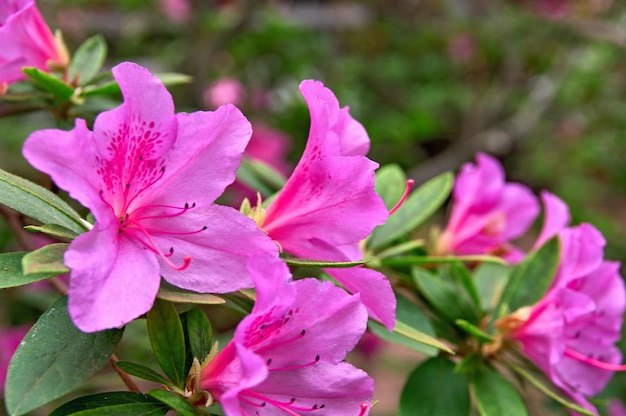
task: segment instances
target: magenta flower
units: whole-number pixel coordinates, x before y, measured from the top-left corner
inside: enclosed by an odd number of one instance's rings
[[[58,185],[91,210],[96,220],[93,229],[74,240],[65,256],[65,263],[71,270],[69,297],[69,312],[78,327],[86,332],[121,326],[149,310],[156,296],[161,276],[174,285],[194,291],[222,293],[253,286],[246,267],[248,256],[263,252],[277,252],[275,244],[260,231],[252,221],[233,209],[211,204],[235,178],[235,173],[251,133],[248,121],[234,106],[226,105],[213,112],[175,113],[171,97],[160,81],[143,68],[131,63],[123,63],[112,69],[123,93],[124,103],[115,109],[101,113],[96,119],[93,132],[88,130],[84,120],[78,120],[73,131],[45,130],[33,133],[24,144],[24,155],[35,167],[49,174]]]
[[[245,92],[243,86],[236,78],[225,77],[217,80],[208,88],[204,91],[203,98],[205,105],[211,108],[215,108],[228,103],[236,105],[240,105],[243,101],[245,96]]]
[[[249,267],[257,289],[257,299],[252,311],[238,326],[233,339],[201,372],[199,387],[221,403],[226,415],[233,416],[266,414],[277,415],[294,415],[307,414],[341,416],[355,416],[368,414],[374,387],[372,379],[364,372],[343,361],[347,352],[353,348],[366,329],[367,313],[356,295],[351,296],[329,282],[307,279],[291,282],[288,267],[278,259],[267,255],[250,258]]]
[[[22,340],[30,328],[26,326],[22,326],[18,327],[0,329],[0,396],[3,395],[9,363],[14,353]]]
[[[178,22],[183,22],[188,21],[191,13],[191,5],[189,0],[160,0],[159,3],[162,10],[165,14],[171,21]]]
[[[3,0],[0,4],[0,52],[0,83],[11,83],[26,78],[22,71],[22,67],[34,67],[48,72],[50,63],[61,65],[67,64],[68,58],[64,48],[58,44],[37,8],[34,0]]]
[[[301,82],[300,89],[308,105],[311,116],[311,126],[306,147],[299,163],[283,188],[267,208],[261,228],[288,253],[299,257],[331,261],[357,261],[364,258],[359,243],[368,236],[376,226],[385,222],[388,213],[382,200],[374,190],[374,172],[378,165],[364,156],[369,148],[369,138],[363,126],[351,117],[348,108],[340,108],[336,96],[320,82],[309,80]],[[388,279],[379,272],[361,267],[344,269],[330,269],[324,270],[353,293],[359,293],[362,301],[372,316],[380,321],[391,330],[395,322],[395,298]]]
[[[623,371],[626,367],[620,365],[621,353],[614,345],[620,338],[624,312],[626,308],[626,294],[623,280],[619,274],[620,263],[603,260],[604,239],[597,229],[588,224],[559,229],[559,223],[563,228],[569,221],[569,212],[565,204],[553,195],[545,193],[541,196],[546,206],[546,220],[541,238],[546,239],[557,233],[562,244],[562,252],[559,268],[552,284],[546,295],[535,305],[518,310],[512,315],[522,323],[509,334],[511,338],[521,343],[523,352],[545,372],[553,383],[564,391],[582,406],[592,411],[597,411],[585,398],[595,395],[604,388],[615,371]]]
[[[452,210],[447,227],[441,235],[436,249],[437,253],[453,253],[459,255],[477,255],[488,254],[500,256],[512,263],[520,261],[523,257],[523,252],[511,245],[510,241],[523,235],[532,224],[539,212],[538,200],[526,186],[516,183],[505,183],[503,168],[495,158],[482,153],[476,155],[477,164],[466,163],[458,174],[454,188]]]

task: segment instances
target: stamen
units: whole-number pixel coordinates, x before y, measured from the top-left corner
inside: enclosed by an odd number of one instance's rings
[[[626,371],[626,365],[612,364],[591,358],[577,351],[566,348],[565,351],[565,355],[582,362],[597,368],[603,369],[609,371]]]
[[[161,257],[166,264],[175,270],[181,271],[186,269],[189,265],[191,261],[191,256],[188,255],[183,258],[183,264],[179,266],[174,264],[171,260],[169,260],[168,256],[161,251],[157,244],[149,233],[145,229],[141,227],[138,224],[134,224],[137,230],[143,233],[148,240],[150,244],[144,244],[147,248],[152,248],[155,253]]]
[[[316,364],[320,361],[320,357],[321,356],[317,355],[314,361],[307,363],[299,365],[289,366],[277,368],[269,368],[268,371],[282,371],[299,369],[311,366]]]
[[[157,182],[162,178],[165,172],[165,166],[162,166],[159,171],[160,171],[159,175],[152,181],[142,188],[136,191],[133,196],[129,200],[125,201],[125,203],[122,210],[123,212],[127,211],[130,206],[132,203],[138,196]],[[125,197],[126,200],[128,189],[127,187],[124,191]]]
[[[128,214],[126,215],[133,216],[133,221],[139,221],[147,219],[162,218],[171,218],[179,216],[183,214],[196,206],[195,202],[190,206],[187,202],[183,208],[174,206],[162,205],[155,204],[153,205],[144,205],[137,208]],[[143,216],[136,216],[137,213],[144,210],[153,208],[163,208],[175,210],[179,210],[180,211],[172,214],[153,215]]]
[[[414,179],[408,179],[406,182],[406,188],[404,193],[400,199],[393,208],[389,211],[389,215],[391,215],[395,213],[403,204],[406,200],[414,183]]]
[[[240,398],[250,404],[256,407],[264,407],[265,404],[270,404],[292,416],[302,416],[294,411],[307,412],[312,410],[316,410],[316,408],[306,408],[293,405],[295,398],[294,398],[288,402],[282,402],[275,400],[271,399],[256,392],[251,390],[246,389],[241,392]],[[255,403],[248,399],[242,396],[246,395],[262,401],[262,404]]]
[[[274,343],[268,346],[258,348],[255,352],[259,353],[269,349],[273,349],[282,346],[295,342],[302,338],[306,333],[306,330],[302,330],[297,336],[290,338],[280,342]]]
[[[361,410],[358,416],[364,416],[366,413],[369,407],[369,403],[367,402],[362,402],[360,405]]]

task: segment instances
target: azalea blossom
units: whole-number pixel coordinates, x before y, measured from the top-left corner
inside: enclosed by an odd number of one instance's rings
[[[2,394],[3,396],[7,373],[10,361],[17,348],[29,329],[27,326],[21,326],[17,327],[0,329],[0,397]]]
[[[64,46],[57,41],[45,22],[37,8],[34,0],[3,0],[0,4],[0,52],[0,84],[14,82],[26,78],[22,71],[23,67],[35,67],[44,71],[50,70],[50,65],[65,66],[69,60]]]
[[[378,165],[364,156],[369,149],[369,138],[363,126],[350,116],[348,107],[341,108],[334,94],[319,81],[308,80],[301,83],[300,90],[308,105],[311,117],[309,137],[303,154],[297,166],[283,188],[268,206],[264,216],[259,222],[263,230],[288,253],[304,258],[343,262],[360,260],[364,257],[359,243],[370,235],[375,227],[384,223],[389,214],[381,198],[374,190],[374,172]],[[395,298],[388,279],[379,272],[361,267],[324,270],[342,284],[350,293],[360,293],[360,297],[372,317],[380,321],[391,330],[395,322]]]
[[[565,228],[569,220],[569,212],[566,205],[555,196],[544,192],[542,198],[546,207],[546,219],[540,240],[546,240],[557,233],[561,242],[562,252],[558,270],[550,288],[544,297],[534,305],[520,309],[501,322],[515,322],[514,326],[509,326],[509,337],[521,344],[522,350],[550,379],[553,383],[564,391],[580,405],[596,413],[596,410],[586,398],[596,394],[604,388],[615,371],[623,371],[626,367],[619,365],[622,357],[619,350],[614,344],[620,339],[624,312],[626,308],[626,294],[623,280],[619,273],[620,262],[603,261],[604,239],[598,230],[588,224]]]
[[[277,253],[276,245],[258,229],[253,222],[232,208],[211,204],[232,181],[251,133],[250,124],[234,106],[226,105],[214,112],[174,113],[172,98],[160,81],[144,68],[131,63],[123,63],[112,69],[123,93],[124,103],[115,109],[101,113],[96,119],[93,132],[89,131],[84,120],[78,119],[72,132],[53,129],[34,132],[27,140],[23,149],[26,159],[38,169],[49,174],[58,185],[91,210],[96,220],[92,230],[79,236],[71,244],[63,259],[71,272],[69,294],[69,312],[78,328],[88,332],[121,326],[149,310],[158,291],[161,276],[173,285],[194,291],[222,293],[253,286],[246,267],[248,256],[264,252]]]
[[[456,179],[453,194],[452,210],[448,224],[437,243],[436,252],[441,254],[450,253],[461,255],[480,255],[487,254],[500,256],[509,262],[515,263],[523,259],[523,252],[510,244],[510,241],[523,235],[532,224],[539,212],[539,203],[529,188],[521,184],[505,182],[504,170],[497,160],[486,154],[480,153],[476,156],[477,164],[467,163],[463,165]]]
[[[357,295],[350,295],[329,282],[312,279],[304,279],[292,282],[287,266],[277,258],[267,255],[250,258],[249,268],[257,289],[257,298],[252,311],[237,327],[233,340],[202,369],[198,386],[221,404],[228,416],[281,415],[311,415],[353,416],[369,414],[374,385],[372,379],[364,372],[343,361],[347,351],[352,350],[366,329],[367,313]]]

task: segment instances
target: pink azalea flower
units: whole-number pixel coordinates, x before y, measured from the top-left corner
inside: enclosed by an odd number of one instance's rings
[[[624,312],[626,308],[626,294],[623,280],[619,274],[619,262],[603,261],[604,239],[597,229],[588,224],[565,228],[569,220],[569,212],[565,204],[553,195],[544,192],[542,196],[546,209],[546,219],[540,240],[546,240],[557,233],[562,244],[562,252],[559,268],[552,284],[546,295],[535,305],[519,310],[513,314],[522,324],[513,330],[509,337],[521,343],[523,352],[545,372],[553,383],[564,391],[582,406],[592,411],[597,411],[585,398],[595,395],[604,388],[615,371],[625,370],[626,366],[620,366],[621,352],[613,345],[620,339]]]
[[[50,63],[67,64],[67,55],[63,47],[58,44],[36,6],[34,0],[3,0],[0,4],[0,52],[0,83],[11,83],[26,78],[22,71],[22,67],[34,67],[48,72]]]
[[[301,83],[300,90],[308,104],[311,117],[311,126],[306,147],[299,163],[283,188],[267,208],[261,228],[287,252],[300,257],[332,261],[357,261],[364,258],[359,243],[368,236],[376,226],[385,222],[388,213],[382,200],[374,190],[374,172],[378,165],[364,156],[369,148],[369,138],[363,126],[351,117],[347,107],[341,108],[334,94],[319,81],[308,80]],[[395,323],[395,298],[389,282],[385,276],[377,271],[360,267],[324,270],[353,293],[360,293],[360,297],[372,317],[380,321],[391,330]]]
[[[171,20],[175,22],[184,22],[188,20],[190,16],[191,10],[191,5],[189,0],[160,0],[159,3],[161,8],[167,17]]]
[[[53,129],[34,132],[25,142],[24,155],[36,168],[49,174],[58,185],[91,210],[96,220],[93,229],[74,240],[65,256],[65,263],[71,270],[69,294],[69,312],[78,327],[86,332],[121,326],[149,310],[158,290],[161,276],[174,285],[194,291],[222,293],[253,286],[246,267],[248,256],[263,252],[277,252],[276,247],[251,221],[232,208],[211,204],[235,178],[235,173],[251,133],[250,124],[234,106],[226,105],[214,112],[174,113],[172,98],[160,81],[144,68],[131,63],[123,63],[112,69],[123,93],[124,103],[115,109],[101,113],[96,119],[93,132],[89,131],[84,120],[78,119],[72,132]]]
[[[221,403],[226,415],[294,415],[307,414],[341,416],[355,416],[368,414],[374,387],[372,379],[364,372],[343,361],[347,352],[353,348],[366,329],[367,313],[356,295],[351,296],[329,282],[312,279],[304,279],[293,282],[285,263],[268,255],[251,258],[248,265],[257,289],[257,299],[252,311],[238,326],[233,339],[201,372],[199,387]]]
[[[20,327],[8,328],[0,329],[0,395],[4,394],[4,390],[8,367],[11,359],[18,346],[30,328],[26,326],[22,326]]]
[[[441,235],[436,251],[440,253],[453,253],[459,255],[477,255],[488,254],[497,255],[512,263],[520,261],[523,257],[523,252],[511,245],[510,241],[523,235],[532,224],[539,212],[538,200],[526,186],[516,183],[506,183],[502,167],[496,159],[480,152],[476,157],[477,164],[466,163],[458,174],[454,188],[452,210],[447,227]]]
[[[206,105],[211,108],[215,108],[228,103],[235,105],[240,105],[243,101],[245,94],[242,84],[236,79],[228,77],[220,78],[210,86],[203,94],[203,99]]]

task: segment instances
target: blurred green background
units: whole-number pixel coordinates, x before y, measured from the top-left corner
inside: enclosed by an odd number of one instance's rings
[[[103,33],[109,48],[108,67],[127,60],[140,63],[154,72],[176,72],[193,75],[193,83],[171,88],[178,112],[211,109],[210,86],[224,77],[235,79],[243,86],[236,102],[247,116],[285,132],[294,141],[289,158],[296,163],[307,137],[309,119],[307,109],[296,88],[303,78],[321,79],[366,127],[373,143],[370,157],[380,163],[399,163],[418,183],[446,170],[456,170],[479,150],[493,154],[502,159],[510,179],[526,183],[536,191],[548,189],[569,203],[575,222],[592,222],[608,237],[607,258],[626,259],[626,153],[626,2],[606,0],[411,0],[322,1],[99,0],[40,0],[38,6],[53,29],[61,29],[71,52],[92,34]],[[52,117],[42,112],[0,118],[0,168],[34,179],[40,178],[19,155],[22,142],[32,130],[54,126]],[[5,224],[1,224],[0,250],[9,250],[16,244]],[[626,378],[617,376],[609,391],[626,398]],[[113,100],[99,102],[102,108],[118,105]],[[0,115],[9,108],[0,102]]]

